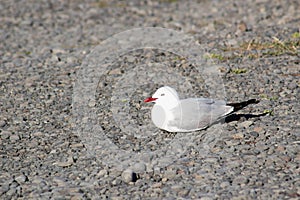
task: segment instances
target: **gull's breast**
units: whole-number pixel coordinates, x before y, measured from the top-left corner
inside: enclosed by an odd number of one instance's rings
[[[166,127],[169,120],[167,116],[167,114],[165,110],[162,106],[158,105],[154,105],[151,111],[151,116],[152,120],[156,127],[157,126],[159,128],[164,129]]]

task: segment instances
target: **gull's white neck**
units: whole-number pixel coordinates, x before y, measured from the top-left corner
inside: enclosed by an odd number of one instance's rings
[[[152,120],[156,126],[160,128],[165,130],[170,131],[169,126],[169,122],[173,120],[174,120],[175,117],[173,111],[172,113],[172,109],[179,105],[179,99],[173,98],[172,99],[168,99],[168,101],[160,101],[156,102],[152,109],[151,115],[152,119]]]
[[[167,99],[163,99],[156,102],[156,105],[158,105],[162,107],[167,111],[168,111],[174,108],[179,104],[180,100],[177,98],[171,98]]]

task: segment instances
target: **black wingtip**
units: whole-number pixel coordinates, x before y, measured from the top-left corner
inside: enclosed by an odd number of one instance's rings
[[[251,99],[247,101],[249,104],[256,104],[260,102],[259,100],[255,99]]]
[[[249,105],[250,104],[256,104],[260,102],[259,100],[255,99],[250,99],[250,100],[242,102],[236,103],[230,103],[226,105],[230,106],[234,107],[234,108],[233,112],[237,111]]]

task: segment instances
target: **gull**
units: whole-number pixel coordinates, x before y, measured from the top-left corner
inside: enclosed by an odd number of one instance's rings
[[[189,98],[180,100],[178,94],[175,89],[168,86],[165,86],[160,88],[154,93],[152,97],[145,99],[144,102],[153,102],[155,103],[151,111],[151,118],[155,126],[163,130],[170,132],[190,132],[204,129],[208,127],[214,123],[237,111],[250,104],[258,103],[259,101],[255,99],[250,99],[250,100],[238,103],[227,103],[223,100],[216,100],[208,98]]]

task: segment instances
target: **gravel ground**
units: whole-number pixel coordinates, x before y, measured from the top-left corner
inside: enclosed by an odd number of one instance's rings
[[[267,0],[247,1],[172,1],[168,0],[152,1],[61,1],[0,1],[1,58],[0,77],[1,108],[0,119],[0,199],[172,199],[176,198],[193,199],[300,199],[300,106],[299,102],[300,86],[300,43],[300,3],[296,1],[273,1]],[[103,65],[99,65],[95,72],[95,100],[88,103],[96,117],[92,122],[77,115],[76,106],[80,99],[76,90],[80,74],[92,57],[94,48],[102,45],[104,40],[117,33],[139,27],[166,27],[192,37],[206,50],[206,55],[220,70],[226,98],[230,103],[254,98],[261,99],[260,104],[249,106],[222,123],[216,124],[204,130],[188,134],[171,134],[156,129],[149,118],[151,105],[146,105],[141,101],[163,84],[175,84],[181,96],[213,96],[211,89],[204,86],[206,75],[199,76],[194,65],[172,52],[144,49],[128,52]],[[98,125],[100,132],[79,127],[90,122]],[[121,93],[125,99],[113,99]],[[151,77],[151,73],[162,75],[158,77]],[[114,102],[127,103],[125,107]],[[140,87],[130,88],[135,83]],[[178,76],[168,76],[171,72]],[[121,90],[115,86],[125,86]]]

